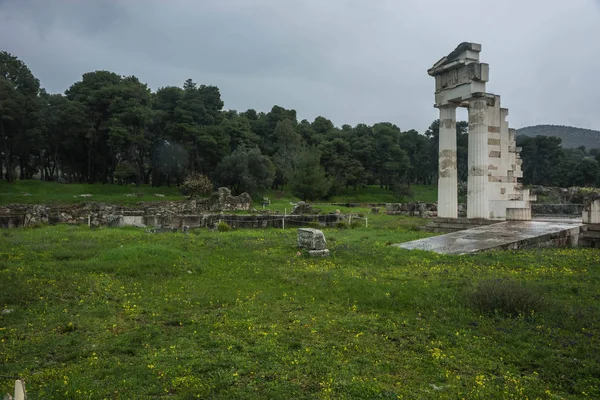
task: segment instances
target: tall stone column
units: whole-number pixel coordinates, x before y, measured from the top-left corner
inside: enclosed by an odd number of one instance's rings
[[[456,106],[440,106],[439,143],[438,199],[438,217],[449,218],[457,218],[458,214],[457,209],[457,200],[458,196],[457,189],[457,149],[456,126]]]
[[[469,119],[468,148],[468,183],[467,206],[467,218],[489,218],[488,183],[488,109],[486,98],[475,98],[470,100],[468,109]]]

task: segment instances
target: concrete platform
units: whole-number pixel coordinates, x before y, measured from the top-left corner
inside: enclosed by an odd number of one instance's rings
[[[544,247],[577,246],[582,224],[573,222],[543,221],[509,221],[460,231],[409,242],[392,245],[411,250],[417,249],[436,252],[443,254],[466,254],[495,249],[515,249]]]

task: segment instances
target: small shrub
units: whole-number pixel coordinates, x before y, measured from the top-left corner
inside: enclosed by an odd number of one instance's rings
[[[392,183],[392,189],[393,193],[398,200],[399,202],[403,202],[405,198],[411,198],[413,197],[413,193],[409,186],[407,184],[400,182],[397,181]]]
[[[355,221],[354,219],[350,225],[350,228],[354,229],[355,228],[361,227],[363,226],[363,222],[355,219]]]
[[[182,194],[192,197],[199,194],[206,195],[211,194],[213,190],[213,184],[207,176],[194,172],[187,176],[185,180],[180,186],[179,188]]]
[[[335,228],[340,229],[345,229],[349,228],[350,225],[345,221],[339,221],[335,224]]]
[[[226,223],[227,222],[220,221],[217,225],[217,230],[220,232],[227,232],[231,230],[232,229],[231,226]]]
[[[471,296],[471,301],[474,307],[486,314],[494,314],[498,313],[511,316],[516,316],[520,314],[524,314],[539,310],[542,306],[543,301],[540,295],[533,290],[515,281],[507,279],[484,280],[478,284]]]
[[[322,224],[317,221],[311,221],[306,224],[308,228],[314,228],[318,229],[322,228]]]

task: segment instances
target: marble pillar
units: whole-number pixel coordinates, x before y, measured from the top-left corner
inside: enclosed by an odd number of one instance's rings
[[[457,148],[456,125],[456,106],[452,105],[448,105],[439,107],[440,113],[439,136],[439,163],[438,186],[438,217],[449,218],[458,218],[457,205],[458,198],[457,187]]]
[[[468,150],[468,182],[467,205],[467,218],[489,218],[488,184],[488,109],[486,98],[474,98],[469,101],[468,113],[469,117]]]

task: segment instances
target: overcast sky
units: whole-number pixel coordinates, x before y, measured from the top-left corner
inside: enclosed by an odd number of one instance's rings
[[[87,71],[108,70],[124,75],[135,75],[153,89],[169,85],[181,86],[186,78],[191,78],[198,83],[219,86],[226,109],[268,111],[274,104],[297,110],[299,119],[313,119],[320,114],[338,125],[390,121],[404,130],[416,129],[422,132],[438,115],[433,106],[434,81],[425,71],[462,41],[482,43],[481,61],[491,64],[488,91],[502,96],[502,106],[510,109],[509,122],[515,128],[537,124],[560,124],[600,130],[600,0],[436,0],[38,0],[0,0],[0,49],[8,51],[24,61],[49,92],[63,92]]]

